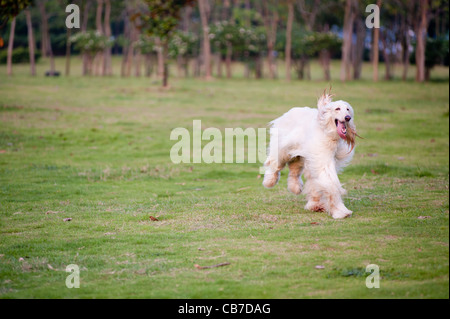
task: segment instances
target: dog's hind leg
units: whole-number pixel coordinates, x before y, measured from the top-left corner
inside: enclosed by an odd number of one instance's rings
[[[279,160],[274,158],[272,158],[269,156],[264,164],[266,168],[265,175],[264,174],[263,186],[267,188],[270,188],[276,185],[279,180],[280,176],[280,172],[284,167],[286,163],[284,162],[279,162]]]
[[[301,179],[301,177],[304,167],[304,158],[297,156],[292,160],[288,163],[289,171],[287,183],[288,187],[288,190],[292,193],[296,195],[299,195],[302,191],[303,187],[303,183]]]

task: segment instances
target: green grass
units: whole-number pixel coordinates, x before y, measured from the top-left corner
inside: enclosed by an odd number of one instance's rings
[[[286,188],[286,170],[278,186],[270,190],[262,188],[258,164],[173,164],[168,156],[174,142],[168,139],[174,127],[192,128],[193,119],[202,119],[202,128],[261,127],[294,106],[314,106],[317,96],[330,84],[320,81],[321,71],[317,64],[312,65],[313,81],[245,80],[239,67],[233,80],[170,79],[171,89],[162,91],[156,78],[84,78],[79,75],[79,59],[73,58],[72,77],[43,78],[47,64],[38,65],[38,77],[30,78],[28,65],[15,66],[13,78],[0,76],[0,298],[427,298],[449,298],[449,193],[449,115],[448,68],[436,68],[431,83],[417,84],[413,80],[371,83],[370,66],[366,65],[362,82],[332,82],[335,97],[350,102],[355,110],[358,133],[365,138],[358,141],[354,162],[339,176],[349,192],[344,202],[354,213],[352,218],[335,220],[325,214],[304,211],[305,197],[291,195]],[[70,264],[78,264],[81,271],[81,289],[67,289],[65,267]],[[365,267],[369,264],[380,265],[380,290],[365,287]],[[229,266],[199,270],[194,265],[207,266],[229,261]],[[340,64],[333,62],[332,75],[336,80]],[[57,69],[63,70],[64,60],[57,59]],[[159,221],[150,221],[149,216],[156,216]]]

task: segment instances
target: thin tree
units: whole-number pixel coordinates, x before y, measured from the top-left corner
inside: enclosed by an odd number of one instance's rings
[[[290,81],[291,79],[291,60],[292,38],[292,29],[294,17],[294,0],[288,0],[287,7],[288,5],[288,15],[287,19],[286,36],[285,57],[286,73],[286,80]]]
[[[30,67],[31,75],[34,76],[36,75],[35,56],[35,44],[34,39],[32,22],[30,9],[28,8],[26,9],[25,10],[26,19],[28,34],[28,45],[29,51]]]
[[[307,7],[305,0],[298,0],[298,7],[305,25],[306,30],[309,31],[313,31],[315,23],[319,9],[324,7],[324,3],[323,2],[322,4],[320,0],[314,0],[310,5],[309,10]]]
[[[97,0],[96,19],[96,30],[99,34],[104,35],[102,21],[103,3],[103,0]],[[95,55],[94,62],[94,74],[96,75],[100,75],[102,68],[103,70],[103,65],[104,55],[102,51],[100,51]]]
[[[209,80],[212,76],[211,59],[211,51],[209,35],[208,18],[208,11],[207,7],[208,5],[207,0],[198,0],[199,9],[200,13],[202,27],[203,35],[203,55],[205,70],[205,79]]]
[[[159,37],[162,49],[162,56],[164,60],[163,80],[162,83],[163,87],[168,87],[168,48],[169,42],[175,30],[180,18],[181,9],[186,6],[194,3],[194,0],[169,0],[165,1],[155,0],[145,0],[148,9],[144,12],[137,12],[133,17],[133,21],[139,21],[138,29],[146,33],[147,35],[152,36]]]
[[[276,0],[269,4],[269,0],[263,0],[263,17],[264,25],[266,30],[267,48],[267,58],[269,69],[270,78],[275,79],[276,77],[276,69],[274,52],[276,40],[277,28],[279,17],[277,7],[278,1]]]
[[[11,21],[10,34],[8,42],[7,57],[7,75],[10,76],[12,75],[12,59],[13,47],[15,31],[16,20],[15,16]]]
[[[107,45],[105,49],[103,54],[104,56],[103,65],[103,69],[102,74],[108,76],[112,75],[112,71],[111,58],[112,51],[111,46]],[[111,37],[111,27],[110,22],[111,8],[111,4],[110,0],[105,0],[105,7],[104,24],[104,28],[103,26],[105,36],[109,38]]]
[[[425,81],[425,57],[426,35],[428,22],[427,19],[427,14],[429,5],[428,0],[420,0],[420,17],[419,21],[415,26],[415,32],[417,40],[416,47],[416,52],[415,56],[416,60],[416,75],[415,79],[417,82],[421,82]]]
[[[346,0],[345,12],[343,32],[342,55],[341,69],[340,76],[341,81],[351,80],[351,53],[352,43],[353,27],[355,16],[355,0]]]
[[[40,0],[36,2],[40,12],[41,18],[41,56],[46,59],[48,52],[48,48],[47,43],[49,34],[48,27],[48,21],[45,9],[45,6],[46,0]]]
[[[71,28],[67,28],[67,33],[66,38],[67,36],[66,45],[66,52],[65,57],[66,55],[65,66],[65,75],[68,76],[70,75],[70,68],[71,50],[71,44],[70,40],[71,34]]]
[[[360,79],[362,71],[362,66],[364,50],[364,46],[366,34],[366,30],[365,25],[363,19],[359,13],[359,9],[358,12],[355,23],[356,33],[356,42],[353,48],[352,53],[353,77],[355,80]]]
[[[55,73],[55,65],[53,51],[52,49],[50,36],[48,24],[48,17],[45,6],[46,2],[45,0],[42,0],[37,2],[39,9],[41,17],[42,25],[42,31],[41,29],[42,36],[41,38],[43,43],[41,43],[41,46],[42,56],[49,57],[50,59],[50,75],[54,75]],[[44,54],[45,51],[45,56]]]
[[[81,32],[85,32],[87,31],[91,1],[87,0],[82,2],[83,8],[83,14],[82,16],[83,20],[81,26]],[[88,53],[83,51],[82,56],[82,75],[84,76],[89,74],[91,60]]]
[[[9,20],[12,20],[11,23],[10,35],[8,44],[7,57],[7,74],[12,76],[12,58],[14,38],[16,21],[15,18],[19,13],[29,6],[33,2],[30,0],[0,0],[0,30],[7,24]]]
[[[379,51],[379,35],[380,29],[378,28],[373,28],[373,36],[372,51],[372,55],[373,75],[373,81],[378,81],[378,77]],[[377,0],[377,5],[381,10],[382,1],[383,0]]]

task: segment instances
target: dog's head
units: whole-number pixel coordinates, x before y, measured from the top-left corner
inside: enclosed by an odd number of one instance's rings
[[[332,101],[332,94],[324,92],[318,101],[319,121],[321,125],[328,135],[345,140],[348,145],[353,149],[355,144],[356,131],[356,127],[354,123],[354,110],[350,104],[342,100],[336,101]]]

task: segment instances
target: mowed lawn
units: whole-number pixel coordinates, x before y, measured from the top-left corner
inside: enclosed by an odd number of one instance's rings
[[[353,107],[359,135],[354,162],[339,176],[348,191],[344,204],[355,213],[351,218],[336,221],[326,214],[304,211],[305,197],[290,194],[286,187],[286,170],[276,188],[264,190],[259,172],[260,164],[173,164],[169,155],[174,143],[169,137],[173,128],[182,127],[192,130],[193,120],[202,120],[202,128],[264,128],[268,122],[295,106],[315,106],[318,95],[331,83],[320,81],[321,69],[313,63],[313,81],[249,80],[237,74],[233,80],[219,79],[208,81],[171,77],[171,89],[163,90],[155,78],[81,77],[79,59],[73,58],[72,77],[44,78],[47,63],[38,65],[38,77],[30,78],[28,65],[15,66],[13,78],[0,74],[0,298],[449,298],[449,95],[448,68],[436,68],[431,83],[419,84],[412,81],[371,82],[370,66],[366,64],[362,81],[344,83],[338,82],[339,63],[333,63],[331,84],[337,99],[347,100]],[[379,289],[366,288],[366,266],[370,264],[378,264],[381,276]],[[66,265],[77,264],[80,270],[80,289],[66,288]],[[199,269],[193,265],[210,266],[229,262],[223,267]],[[65,62],[57,59],[57,68],[63,71]],[[116,59],[116,75],[121,63]]]

